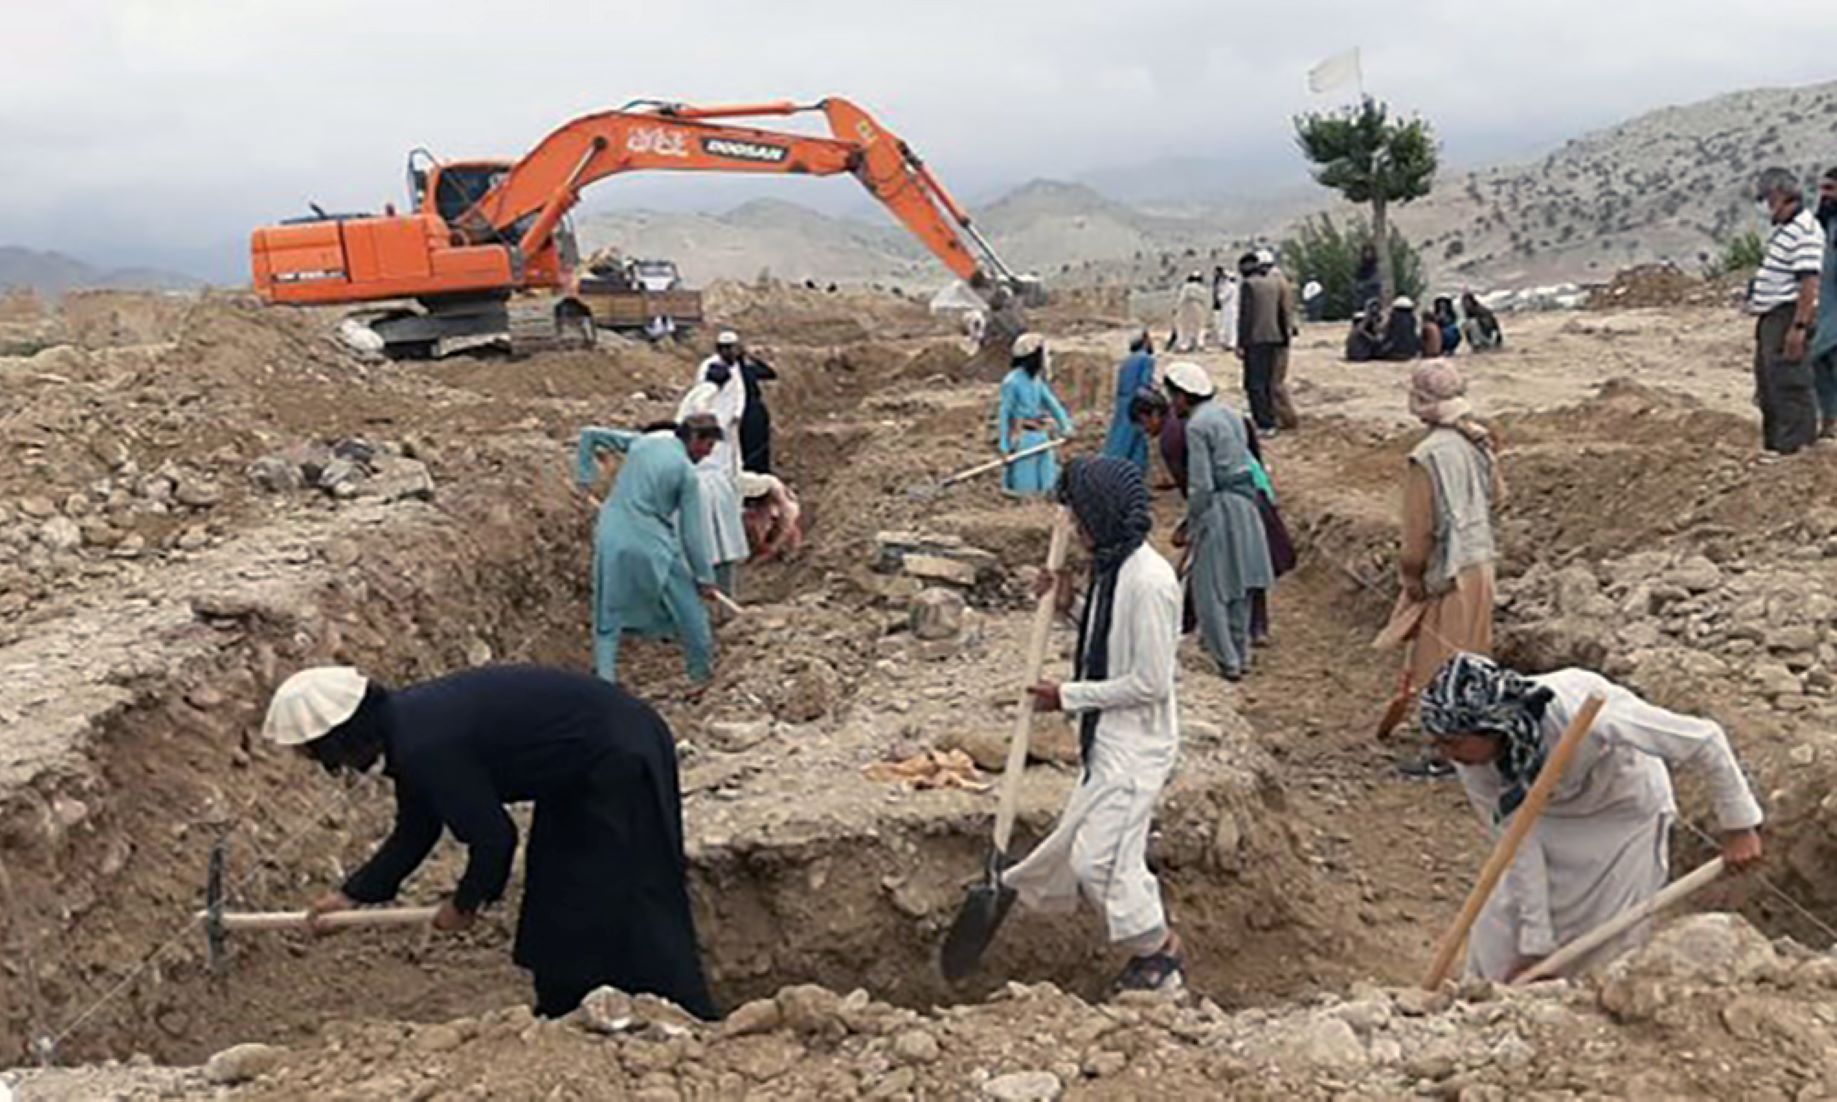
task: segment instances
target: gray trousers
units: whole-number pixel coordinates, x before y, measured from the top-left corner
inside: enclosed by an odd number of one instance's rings
[[[1202,643],[1206,651],[1218,664],[1222,673],[1233,678],[1240,676],[1248,669],[1251,657],[1250,642],[1251,605],[1247,594],[1244,598],[1223,602],[1221,607],[1195,607]],[[1201,606],[1206,602],[1195,602]]]
[[[1762,415],[1763,445],[1767,450],[1781,454],[1792,454],[1814,442],[1819,428],[1819,409],[1809,356],[1793,362],[1784,359],[1784,347],[1796,309],[1793,303],[1777,306],[1757,319],[1754,367],[1757,403]]]

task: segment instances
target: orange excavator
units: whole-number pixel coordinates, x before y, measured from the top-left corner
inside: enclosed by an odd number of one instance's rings
[[[1038,280],[1009,270],[922,159],[853,102],[833,97],[808,105],[785,102],[703,107],[646,100],[575,119],[551,133],[521,160],[440,163],[424,150],[411,152],[408,168],[412,214],[327,214],[315,205],[312,216],[254,230],[251,243],[254,288],[266,302],[311,305],[411,302],[372,310],[361,320],[392,358],[423,358],[509,336],[513,349],[591,343],[595,333],[589,309],[576,297],[578,250],[566,217],[586,186],[611,174],[641,170],[826,175],[851,173],[954,274],[989,304],[991,337],[1017,332],[1019,306],[1044,301]],[[826,117],[830,137],[778,132],[723,122],[735,118],[811,113]]]

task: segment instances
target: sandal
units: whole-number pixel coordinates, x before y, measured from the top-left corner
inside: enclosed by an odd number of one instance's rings
[[[1183,955],[1163,951],[1131,959],[1113,985],[1115,992],[1139,991],[1173,995],[1181,994],[1185,989],[1185,971]]]

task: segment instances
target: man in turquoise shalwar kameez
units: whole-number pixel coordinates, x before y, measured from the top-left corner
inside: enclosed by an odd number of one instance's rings
[[[597,453],[606,449],[626,456],[597,520],[593,569],[594,665],[599,676],[614,683],[622,633],[678,639],[683,645],[689,677],[699,683],[711,679],[714,645],[712,627],[703,599],[714,594],[714,576],[695,463],[710,453],[722,434],[715,417],[697,414],[675,425],[667,423],[640,433],[589,426],[580,433],[575,477],[583,489],[593,486],[599,473]]]
[[[1049,442],[1049,422],[1061,437],[1072,436],[1072,421],[1047,379],[1047,351],[1042,336],[1026,332],[1015,340],[1012,350],[1013,367],[1002,383],[998,416],[998,446],[1004,456]],[[1058,479],[1059,466],[1052,449],[1008,464],[1004,471],[1004,491],[1019,496],[1039,496],[1053,491]]]
[[[1103,453],[1107,457],[1122,459],[1135,465],[1146,479],[1150,471],[1148,437],[1131,416],[1133,403],[1139,391],[1154,386],[1155,361],[1151,337],[1144,327],[1136,333],[1130,344],[1130,354],[1119,367],[1113,414]]]

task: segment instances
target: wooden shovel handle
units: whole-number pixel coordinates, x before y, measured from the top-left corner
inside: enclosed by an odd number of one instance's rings
[[[1020,460],[1032,457],[1062,446],[1066,443],[1065,438],[1056,438],[959,471],[942,479],[939,484],[940,487],[947,487],[969,478],[1004,467]]]
[[[1557,784],[1588,733],[1605,702],[1601,695],[1591,695],[1572,719],[1561,740],[1540,771],[1537,778],[1488,858],[1458,917],[1439,943],[1433,962],[1423,981],[1423,987],[1432,990],[1438,987],[1452,969],[1455,957],[1482,909],[1513,860],[1521,844],[1541,816]]]
[[[365,926],[389,926],[424,925],[430,922],[438,911],[438,906],[418,907],[370,908],[325,912],[309,925],[307,911],[247,912],[232,912],[221,915],[222,928],[227,931],[244,930],[305,930],[315,926],[326,929]],[[209,913],[201,910],[195,917],[208,921]]]
[[[1026,762],[1034,711],[1029,689],[1039,681],[1044,665],[1057,596],[1057,586],[1051,586],[1038,599],[1031,627],[1017,718],[1002,779],[994,837],[995,851],[1006,854],[1010,842],[1022,776]],[[1069,543],[1071,519],[1065,509],[1060,507],[1053,525],[1046,568],[1054,576],[1063,568]]]

